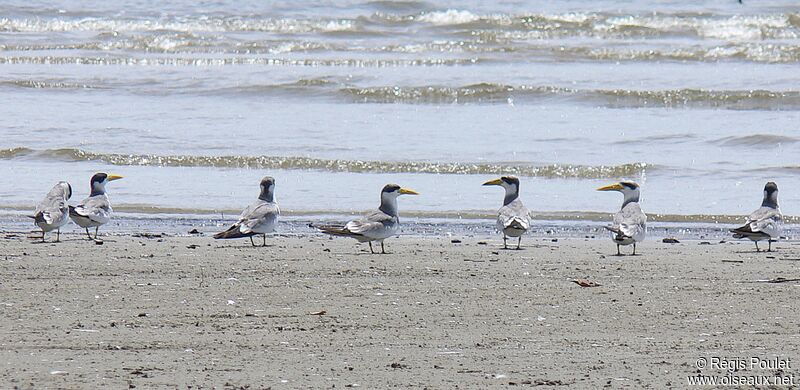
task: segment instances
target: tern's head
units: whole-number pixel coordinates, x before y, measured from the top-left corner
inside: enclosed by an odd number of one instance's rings
[[[420,195],[415,191],[410,189],[402,188],[396,184],[386,184],[381,191],[381,204],[379,209],[388,214],[393,215],[397,215],[397,197],[401,195]]]
[[[105,186],[108,182],[124,178],[118,175],[112,174],[101,173],[97,173],[93,175],[90,181],[91,195],[96,195],[105,193]]]
[[[778,202],[777,198],[778,194],[778,188],[775,182],[768,182],[764,188],[764,196],[762,206],[776,207],[778,206]]]
[[[59,181],[50,191],[48,194],[48,197],[55,198],[62,198],[68,201],[71,197],[72,193],[71,185],[65,181]]]
[[[499,186],[506,190],[506,196],[503,200],[503,204],[506,205],[510,203],[519,198],[519,179],[515,176],[507,175],[498,179],[490,180],[482,185],[489,186]]]
[[[485,182],[482,186],[499,186],[504,188],[507,195],[514,195],[518,194],[519,190],[520,180],[515,176],[511,175],[507,175],[496,179]]]
[[[640,194],[640,188],[638,184],[634,182],[628,181],[623,181],[598,188],[597,191],[614,191],[621,192],[624,196],[624,201],[623,206],[629,202],[638,202]]]
[[[413,190],[405,188],[401,188],[398,184],[388,184],[383,187],[381,194],[382,198],[387,196],[395,198],[401,195],[419,195],[419,193]]]
[[[764,190],[765,195],[769,194],[776,193],[778,192],[778,188],[775,182],[769,182],[765,185]]]
[[[638,183],[627,181],[620,182],[598,188],[597,191],[617,191],[626,194],[635,192],[639,192],[639,187]]]
[[[275,179],[270,176],[265,176],[260,183],[260,192],[259,199],[272,202],[274,198],[275,183]]]

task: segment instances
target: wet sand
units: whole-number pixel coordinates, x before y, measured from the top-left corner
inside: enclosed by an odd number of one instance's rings
[[[775,253],[755,253],[751,242],[665,244],[655,237],[637,248],[642,255],[618,257],[610,240],[526,238],[523,250],[501,250],[499,237],[460,237],[460,244],[443,237],[403,237],[387,241],[388,255],[372,255],[353,241],[312,235],[268,238],[269,248],[252,248],[248,240],[216,241],[206,236],[178,237],[111,236],[98,246],[75,234],[62,235],[63,243],[35,244],[23,234],[0,234],[2,271],[0,287],[0,362],[0,388],[45,388],[315,388],[378,387],[479,388],[546,385],[576,388],[685,388],[699,357],[782,357],[800,360],[799,282],[766,283],[755,280],[800,277],[800,243],[780,242]],[[582,278],[601,284],[597,287],[581,287],[572,280]]]

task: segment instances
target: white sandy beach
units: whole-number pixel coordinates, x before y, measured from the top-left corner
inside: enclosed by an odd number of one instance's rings
[[[687,376],[699,373],[695,363],[700,357],[796,358],[800,337],[797,310],[798,282],[768,283],[755,281],[799,277],[800,244],[782,242],[775,253],[755,253],[750,242],[705,245],[695,240],[674,245],[651,240],[638,247],[642,255],[618,257],[610,240],[526,239],[524,250],[501,250],[499,238],[462,238],[459,244],[448,238],[403,237],[387,241],[388,255],[371,255],[351,240],[309,236],[269,238],[270,248],[252,248],[247,240],[219,242],[207,237],[107,237],[104,246],[95,245],[76,234],[64,234],[62,244],[35,244],[21,234],[5,233],[0,251],[3,277],[0,287],[1,351],[0,387],[7,388],[302,388],[385,387],[430,388],[496,388],[516,385],[582,388],[686,388]],[[572,281],[581,277],[601,286],[584,289]],[[706,369],[701,374],[724,375],[725,371]],[[794,375],[793,366],[777,375]]]

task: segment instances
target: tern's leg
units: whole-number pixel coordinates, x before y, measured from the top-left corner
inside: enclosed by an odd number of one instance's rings
[[[618,252],[617,255],[620,256],[621,256],[620,247],[619,243],[618,245],[617,243],[617,248]]]
[[[98,238],[99,226],[96,227],[95,235],[94,239],[97,240]]]
[[[754,241],[755,243],[756,248],[757,252],[760,252],[760,250],[758,246],[758,242],[756,241]]]
[[[375,253],[372,246],[371,241],[368,241],[368,242],[370,249],[371,253],[373,254]]]
[[[263,240],[262,247],[266,247],[267,246],[266,243],[266,234],[263,234],[262,236]]]
[[[770,239],[768,239],[768,252],[771,252],[771,244],[772,240]]]
[[[61,228],[57,229],[57,237],[56,242],[60,242],[60,229]]]
[[[636,255],[636,243],[634,243],[633,246],[633,255]]]
[[[254,248],[256,245],[253,240],[252,236],[253,235],[249,236],[250,242],[251,240],[251,244]]]
[[[521,242],[521,235],[518,239],[518,243],[516,249],[518,250],[522,249],[520,248]]]
[[[381,249],[382,253],[381,251],[382,254],[386,254],[384,246],[384,242],[382,240],[381,243]]]
[[[507,246],[507,238],[505,234],[504,235],[503,239],[504,241],[504,249],[508,249]]]
[[[42,230],[42,234],[41,241],[43,244],[45,241],[45,232],[46,231]]]
[[[92,238],[89,232],[88,226],[86,229],[85,227],[85,230],[89,239],[92,240]]]

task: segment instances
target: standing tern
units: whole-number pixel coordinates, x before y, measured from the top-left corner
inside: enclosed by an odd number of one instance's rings
[[[639,203],[640,193],[640,189],[638,184],[634,182],[623,181],[617,183],[598,188],[597,191],[617,191],[622,193],[624,197],[623,203],[620,211],[615,214],[613,224],[604,227],[612,232],[611,238],[617,245],[618,255],[621,255],[620,249],[620,245],[628,245],[633,244],[633,255],[635,255],[636,247],[636,243],[642,241],[646,235],[646,222],[647,218],[645,214],[641,209]]]
[[[354,238],[360,242],[368,242],[369,244],[371,253],[375,253],[372,246],[372,241],[378,241],[381,245],[381,253],[386,254],[383,241],[387,238],[395,235],[399,227],[399,222],[397,202],[397,197],[401,195],[420,195],[415,191],[398,186],[400,185],[392,184],[388,184],[381,190],[381,203],[378,209],[366,215],[360,219],[351,221],[344,225],[338,225],[318,226],[317,228],[324,233],[336,236],[341,236]]]
[[[777,185],[773,182],[768,182],[764,188],[762,204],[759,208],[749,215],[746,222],[743,226],[730,230],[733,234],[733,238],[748,238],[755,242],[757,251],[761,251],[758,246],[758,241],[763,240],[768,240],[768,251],[771,251],[771,242],[779,237],[781,232],[782,218],[777,199],[778,195],[778,190]]]
[[[70,184],[65,181],[59,181],[48,193],[42,201],[37,206],[32,216],[29,216],[34,219],[34,223],[42,230],[42,242],[45,242],[45,233],[53,230],[57,230],[57,237],[56,242],[60,242],[60,228],[69,222],[69,207],[67,202],[73,193]]]
[[[275,183],[274,178],[267,176],[262,179],[260,183],[260,194],[257,201],[243,210],[238,221],[225,231],[218,233],[213,236],[216,239],[227,239],[249,237],[252,245],[256,246],[253,240],[253,236],[257,234],[262,235],[263,241],[262,246],[266,246],[266,234],[274,232],[277,221],[280,214],[280,209],[274,199]]]
[[[515,176],[509,175],[483,183],[484,186],[494,185],[503,187],[505,190],[505,196],[503,205],[499,210],[496,225],[498,230],[503,232],[504,249],[507,249],[507,237],[518,237],[518,243],[516,249],[520,249],[521,237],[530,227],[531,221],[531,213],[529,209],[525,207],[519,197],[519,179]]]
[[[90,179],[90,187],[91,191],[90,196],[85,199],[75,207],[69,205],[69,216],[76,224],[85,229],[89,239],[97,241],[99,227],[109,222],[113,214],[113,211],[105,191],[105,186],[108,182],[124,178],[122,176],[111,174],[101,173],[97,173]],[[93,239],[89,232],[90,227],[95,227],[95,235]]]

